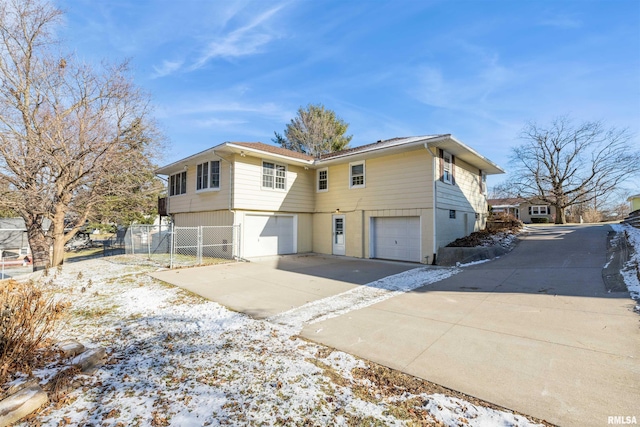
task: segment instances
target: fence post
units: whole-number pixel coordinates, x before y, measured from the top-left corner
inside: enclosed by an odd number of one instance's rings
[[[233,247],[234,255],[236,259],[236,261],[240,259],[240,235],[241,237],[240,228],[240,224],[237,224],[233,226]]]
[[[173,260],[174,248],[175,238],[174,225],[172,221],[171,226],[169,233],[170,256],[170,269],[174,268],[173,267]]]
[[[134,228],[133,224],[130,224],[129,229],[131,232],[130,231],[131,249],[131,254],[134,255],[135,255],[135,249],[134,236],[134,232],[133,228]]]
[[[150,229],[152,229],[148,226],[149,227],[146,227],[147,238],[148,254],[148,259],[151,260],[151,236]]]
[[[197,229],[197,254],[196,265],[200,265],[202,264],[202,260],[203,232],[203,228],[204,227],[200,226]]]

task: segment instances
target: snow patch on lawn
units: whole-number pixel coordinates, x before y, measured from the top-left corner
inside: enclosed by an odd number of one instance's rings
[[[351,372],[357,367],[366,368],[366,363],[348,354],[304,341],[293,336],[291,328],[255,319],[232,311],[173,286],[167,286],[145,274],[151,267],[118,264],[101,259],[65,264],[61,271],[52,271],[43,279],[50,282],[58,297],[70,301],[72,315],[59,339],[76,339],[89,347],[102,346],[107,349],[108,362],[92,376],[80,377],[84,383],[59,404],[51,404],[40,411],[29,423],[46,426],[73,425],[127,426],[258,425],[298,425],[339,426],[372,424],[403,426],[413,422],[393,415],[399,399],[380,397],[364,399],[352,391],[355,385],[370,387],[368,380],[356,379]],[[423,395],[427,401],[428,423],[442,422],[446,425],[533,425],[530,421],[507,412],[490,410],[462,400],[439,395]],[[395,278],[374,282],[382,295],[405,292],[417,286],[455,274],[455,269],[417,269]],[[33,373],[40,378],[51,376],[53,365]],[[361,295],[361,305],[375,300],[378,296]],[[417,396],[406,394],[405,402]]]

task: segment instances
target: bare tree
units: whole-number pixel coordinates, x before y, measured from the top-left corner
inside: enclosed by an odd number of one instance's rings
[[[306,108],[300,107],[297,115],[286,127],[284,137],[276,132],[273,141],[288,149],[304,153],[317,158],[323,154],[346,149],[353,136],[344,136],[349,125],[336,115],[334,111],[327,109],[321,104],[316,105],[310,104]]]
[[[548,203],[556,207],[556,223],[566,223],[565,209],[576,204],[594,202],[619,188],[621,184],[637,175],[640,171],[640,152],[632,141],[630,133],[626,129],[606,128],[602,122],[585,122],[575,126],[568,117],[561,117],[554,120],[548,128],[531,123],[522,130],[523,144],[513,149],[511,161],[514,167],[510,184],[519,196]]]
[[[131,83],[126,63],[114,66],[102,65],[98,71],[68,55],[59,54],[59,45],[53,34],[62,13],[45,0],[0,0],[0,7],[0,173],[0,208],[10,209],[24,218],[36,269],[62,264],[64,245],[109,197],[127,197],[132,189],[146,184],[152,167],[151,157],[159,140],[157,129],[149,116],[148,97]],[[45,234],[41,225],[46,218],[51,220],[50,230]]]

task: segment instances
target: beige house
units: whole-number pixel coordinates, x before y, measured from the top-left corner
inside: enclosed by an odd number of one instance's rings
[[[227,142],[158,169],[156,174],[168,176],[169,192],[167,209],[176,226],[219,225],[240,225],[241,235],[238,256],[242,258],[310,252],[357,257],[433,263],[438,248],[484,227],[487,218],[486,175],[504,173],[500,167],[448,134],[392,139],[325,155],[318,159],[299,153],[261,143]]]
[[[501,212],[511,214],[516,218],[527,224],[539,222],[551,223],[555,223],[555,207],[547,203],[540,201],[530,201],[520,198],[504,198],[502,199],[489,199],[488,203],[492,212],[497,213]]]

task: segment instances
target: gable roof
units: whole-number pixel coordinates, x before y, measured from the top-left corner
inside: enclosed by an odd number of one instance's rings
[[[206,150],[157,169],[155,174],[168,175],[179,171],[195,161],[213,155],[220,157],[219,153],[233,153],[243,155],[252,155],[278,161],[278,160],[307,167],[316,167],[348,161],[353,158],[362,159],[383,154],[392,154],[422,147],[428,149],[434,157],[438,155],[437,149],[443,149],[467,163],[478,168],[488,174],[500,174],[505,172],[503,169],[471,148],[456,139],[450,134],[441,134],[409,137],[399,137],[386,140],[380,140],[374,143],[325,154],[318,159],[306,154],[259,142],[226,142]]]

